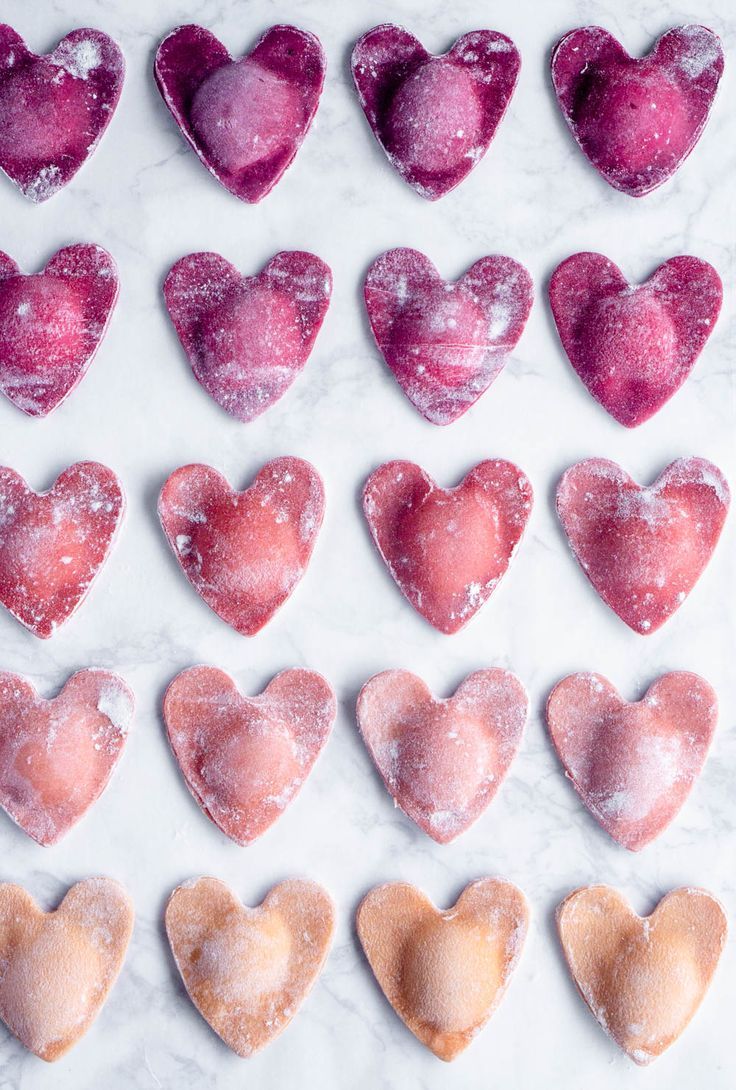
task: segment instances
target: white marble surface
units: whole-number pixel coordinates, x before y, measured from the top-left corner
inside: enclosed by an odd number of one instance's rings
[[[106,245],[120,266],[122,294],[106,340],[87,378],[66,404],[46,421],[27,420],[4,400],[0,404],[0,457],[41,490],[70,462],[90,457],[111,465],[123,478],[130,506],[118,546],[86,605],[52,641],[42,643],[0,613],[0,666],[29,674],[47,696],[75,669],[94,664],[121,671],[138,696],[135,729],[112,785],[80,826],[55,848],[38,847],[2,817],[0,877],[23,883],[47,905],[82,876],[104,873],[123,881],[139,913],[134,938],[120,981],[92,1031],[64,1060],[49,1068],[0,1031],[0,1089],[286,1087],[464,1090],[490,1086],[630,1088],[733,1087],[736,1076],[732,1026],[736,991],[736,946],[731,941],[705,1004],[680,1042],[645,1072],[637,1069],[605,1039],[566,978],[553,927],[553,909],[568,890],[591,881],[613,882],[644,913],[675,884],[701,884],[722,898],[736,925],[733,638],[734,519],[698,588],[678,615],[650,639],[636,637],[596,599],[565,547],[553,510],[554,484],[564,468],[586,455],[610,456],[646,482],[675,456],[693,453],[715,460],[734,483],[733,338],[736,30],[731,0],[696,0],[689,6],[640,0],[480,2],[300,0],[2,0],[2,15],[40,52],[74,26],[99,26],[120,42],[129,65],[121,105],[95,156],[70,186],[42,207],[33,207],[0,178],[0,246],[33,272],[60,246],[85,239]],[[503,1005],[474,1045],[448,1068],[419,1046],[386,1004],[356,946],[351,918],[362,893],[381,880],[409,879],[446,907],[470,878],[498,872],[524,888],[535,912],[526,952]],[[638,857],[611,843],[581,807],[551,752],[539,713],[550,687],[568,671],[593,668],[609,676],[631,700],[659,673],[676,667],[701,671],[718,689],[723,713],[710,760],[679,818]],[[219,876],[253,904],[280,878],[303,873],[323,883],[338,902],[339,928],[326,970],[291,1028],[263,1054],[243,1062],[221,1045],[184,996],[162,935],[164,899],[179,881],[202,872]],[[341,711],[333,736],[300,796],[273,829],[247,850],[228,842],[197,810],[168,751],[158,709],[165,685],[179,670],[198,661],[220,665],[254,693],[283,667],[302,665],[322,670],[339,693]],[[696,151],[671,183],[639,202],[615,193],[590,168],[562,125],[548,83],[548,53],[561,32],[598,21],[638,53],[671,24],[700,20],[724,35],[728,67],[714,114]],[[601,249],[637,280],[674,253],[693,253],[714,262],[725,282],[726,304],[715,334],[687,385],[653,421],[630,433],[617,425],[587,396],[560,350],[545,301],[545,283],[556,262],[580,249]],[[363,680],[384,667],[408,667],[446,696],[467,672],[494,663],[515,669],[531,693],[532,714],[519,756],[496,801],[472,830],[448,847],[435,846],[394,809],[356,735],[353,701]],[[245,51],[266,27],[282,20],[316,31],[328,52],[328,78],[316,122],[294,165],[261,205],[243,206],[210,178],[180,137],[150,78],[154,47],[179,22],[203,22],[235,52]],[[506,252],[529,266],[538,289],[535,307],[517,353],[489,393],[461,420],[445,430],[425,424],[402,395],[371,343],[359,296],[364,269],[379,252],[396,244],[419,247],[451,278],[485,253]],[[265,460],[286,453],[310,458],[324,476],[328,500],[325,524],[308,574],[290,602],[258,637],[248,641],[227,628],[196,598],[169,554],[155,515],[156,496],[169,471],[187,461],[209,461],[242,487]],[[359,511],[358,490],[373,467],[392,456],[413,458],[448,486],[489,455],[512,458],[528,473],[537,494],[532,519],[514,565],[494,597],[463,633],[447,638],[433,631],[404,603],[374,553]],[[423,202],[391,170],[364,122],[348,77],[349,48],[360,33],[386,19],[404,24],[438,52],[467,30],[490,26],[511,35],[524,57],[520,84],[490,153],[459,189],[435,205]],[[225,416],[194,381],[161,304],[161,281],[175,258],[198,249],[215,249],[246,271],[254,271],[280,248],[309,248],[331,263],[336,283],[332,305],[309,366],[283,401],[246,427]]]

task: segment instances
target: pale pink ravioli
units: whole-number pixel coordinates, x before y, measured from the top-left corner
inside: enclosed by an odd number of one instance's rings
[[[707,565],[720,536],[730,502],[730,491],[721,471],[706,459],[682,458],[669,465],[651,486],[640,486],[615,463],[604,459],[589,459],[569,468],[561,479],[557,492],[557,511],[575,557],[600,597],[631,629],[644,635],[656,631],[682,605]]]
[[[219,669],[200,665],[184,671],[171,682],[165,694],[163,709],[170,744],[190,790],[205,814],[230,838],[244,846],[263,834],[280,816],[299,791],[327,739],[336,714],[336,701],[332,689],[318,673],[302,669],[289,669],[277,675],[259,696],[243,697],[231,677]]]
[[[527,714],[528,701],[522,685],[514,675],[502,669],[486,669],[468,675],[450,699],[436,699],[419,677],[405,670],[390,670],[374,676],[363,687],[358,698],[357,717],[362,736],[390,794],[401,809],[438,843],[447,843],[466,830],[489,805],[499,788],[518,749]]]
[[[40,273],[24,275],[10,256],[0,251],[0,390],[17,407],[31,417],[44,417],[60,405],[83,378],[105,333],[118,293],[118,278],[115,264],[109,253],[97,245],[76,244],[59,250]]]
[[[549,283],[549,297],[560,340],[575,370],[594,398],[619,422],[628,427],[638,426],[657,413],[685,382],[714,327],[721,309],[723,289],[719,275],[710,264],[692,256],[678,256],[662,264],[645,283],[631,286],[612,262],[598,253],[578,253],[559,264]]]
[[[260,201],[277,183],[294,158],[312,122],[324,83],[325,57],[317,37],[292,26],[275,25],[264,33],[249,54],[234,60],[223,44],[209,31],[197,25],[185,25],[169,33],[157,50],[154,68],[155,79],[166,104],[182,132],[208,170],[237,198],[252,203]]]
[[[568,676],[555,687],[547,701],[547,723],[556,752],[585,806],[614,840],[635,852],[654,840],[677,815],[702,769],[717,722],[717,697],[711,686],[696,674],[681,671],[664,675],[651,685],[640,702],[627,703],[607,679],[598,674],[580,673]]]
[[[74,30],[65,36],[51,53],[42,56],[31,52],[16,31],[6,24],[0,24],[0,167],[25,196],[35,203],[45,201],[69,182],[94,150],[111,119],[120,97],[124,75],[124,59],[117,44],[101,31],[87,28]]]
[[[69,619],[83,601],[109,553],[124,513],[125,501],[120,482],[112,470],[98,463],[82,462],[71,466],[62,473],[48,492],[33,492],[17,472],[7,467],[0,468],[0,603],[22,624],[40,638],[48,638]]]
[[[520,66],[520,56],[512,40],[490,29],[475,31],[460,37],[448,52],[440,56],[430,55],[413,35],[397,25],[383,24],[367,32],[356,44],[352,54],[352,73],[360,102],[374,134],[394,166],[413,189],[428,200],[436,200],[458,185],[485,154],[514,92]]]
[[[43,699],[28,680],[16,674],[0,673],[0,804],[19,826],[39,844],[49,845],[57,842],[80,820],[104,790],[123,750],[134,709],[134,696],[122,678],[105,670],[87,669],[75,673],[53,699]]]
[[[455,282],[444,281],[431,261],[419,251],[403,248],[386,252],[374,261],[365,278],[364,297],[374,337],[387,363],[410,401],[429,422],[440,425],[450,424],[470,408],[497,377],[521,336],[532,304],[532,282],[527,270],[509,257],[496,256],[483,257]]]
[[[507,569],[526,525],[532,505],[532,489],[527,477],[511,462],[491,460],[477,464],[455,488],[442,489],[417,465],[403,460],[383,464],[368,478],[363,491],[363,510],[376,546],[389,571],[407,600],[432,626],[449,635],[457,631],[469,621],[490,596]]]
[[[278,253],[256,276],[244,277],[227,260],[214,253],[193,253],[179,260],[169,272],[163,288],[167,309],[197,380],[222,408],[241,422],[253,420],[283,396],[307,362],[328,307],[332,288],[331,269],[316,256],[299,251]]]
[[[257,633],[291,594],[306,570],[323,517],[325,491],[320,477],[310,463],[294,457],[277,458],[263,466],[248,489],[241,492],[234,490],[217,470],[205,465],[190,465],[179,468],[167,480],[159,498],[158,513],[168,541],[186,577],[200,596],[223,620],[245,636]]]
[[[667,30],[644,58],[632,58],[609,32],[594,25],[572,30],[559,41],[552,55],[552,79],[558,102],[572,134],[591,163],[613,187],[637,198],[667,182],[695,146],[708,119],[725,63],[719,37],[705,26],[687,25]]]

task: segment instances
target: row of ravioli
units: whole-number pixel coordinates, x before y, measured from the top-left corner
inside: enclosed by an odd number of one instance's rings
[[[566,259],[554,270],[548,286],[549,303],[564,351],[588,391],[613,418],[628,428],[641,425],[659,411],[686,381],[718,320],[724,294],[719,274],[706,260],[682,254],[663,262],[644,283],[632,285],[613,262],[601,253],[581,252]],[[455,281],[446,281],[429,258],[413,248],[395,248],[377,257],[363,281],[365,306],[377,347],[407,398],[428,422],[447,426],[464,414],[495,381],[523,333],[533,301],[533,283],[525,267],[508,256],[490,255],[479,259]],[[240,422],[252,421],[284,396],[307,363],[328,310],[332,292],[332,270],[318,257],[305,251],[281,251],[256,274],[245,275],[218,253],[191,253],[175,263],[164,280],[163,295],[169,316],[197,381],[220,407]],[[105,335],[118,296],[118,273],[112,256],[98,245],[78,243],[60,249],[40,272],[24,275],[11,255],[0,252],[0,391],[20,410],[33,417],[45,417],[67,398],[85,375]]]
[[[725,65],[719,36],[704,26],[686,24],[663,33],[646,58],[632,58],[607,30],[592,25],[568,32],[555,46],[551,61],[553,89],[570,132],[593,167],[614,188],[637,198],[666,183],[697,144],[707,121]],[[315,116],[324,82],[327,61],[318,38],[293,26],[277,25],[264,32],[251,52],[236,60],[207,28],[188,24],[170,32],[157,49],[154,65],[155,82],[181,133],[210,173],[230,192],[243,201],[258,202],[276,185],[298,152]],[[522,59],[509,37],[487,29],[462,35],[447,53],[435,57],[406,29],[386,23],[367,32],[352,52],[352,76],[366,119],[391,164],[418,195],[434,201],[454,189],[484,157],[514,92]],[[67,34],[50,54],[35,55],[13,28],[0,24],[0,167],[28,198],[35,202],[46,200],[67,184],[94,150],[117,106],[124,78],[124,60],[118,45],[100,30],[78,29]]]
[[[596,593],[636,634],[654,633],[680,608],[700,578],[717,545],[730,506],[729,486],[718,467],[703,458],[685,457],[670,463],[651,486],[640,485],[613,461],[593,457],[572,466],[563,474],[557,489],[556,510],[574,556]],[[320,475],[310,463],[295,457],[281,457],[264,464],[245,491],[234,489],[219,471],[205,464],[184,465],[170,474],[159,495],[158,516],[170,548],[190,586],[222,620],[246,637],[258,633],[288,599],[307,570],[323,519],[326,493]],[[377,552],[402,595],[437,631],[450,635],[462,629],[492,596],[517,550],[532,510],[533,488],[524,473],[511,462],[497,459],[480,462],[455,487],[443,488],[413,461],[390,461],[376,468],[362,490],[364,515]],[[124,515],[125,499],[121,483],[112,470],[97,462],[79,462],[64,470],[47,492],[36,493],[14,469],[0,466],[0,603],[34,635],[50,638],[80,607],[109,553]]]
[[[277,821],[299,793],[330,735],[336,714],[336,694],[321,674],[300,667],[281,671],[256,697],[242,694],[232,677],[219,668],[202,665],[186,669],[169,683],[161,707],[169,743],[188,789],[204,814],[224,834],[242,847],[255,841]],[[679,813],[702,769],[717,726],[718,700],[706,679],[685,670],[659,676],[640,700],[629,703],[603,675],[587,672],[571,674],[556,685],[547,700],[546,717],[550,738],[564,770],[587,810],[616,842],[634,852],[655,840]],[[518,677],[503,668],[489,668],[470,673],[449,699],[436,698],[421,678],[406,670],[388,670],[374,676],[361,689],[355,711],[360,735],[394,803],[427,835],[441,845],[456,839],[482,815],[497,794],[519,749],[528,715],[528,697]],[[134,695],[121,676],[95,667],[73,673],[56,696],[46,699],[22,675],[0,672],[0,805],[26,834],[45,847],[57,843],[76,825],[103,793],[122,755],[134,714]]]
[[[529,926],[529,907],[522,890],[506,879],[483,877],[468,884],[452,908],[440,912],[419,888],[399,881],[370,889],[358,907],[354,926],[363,951],[385,998],[415,1037],[441,1060],[450,1061],[470,1045],[498,1007],[521,957]],[[314,881],[292,878],[273,887],[258,907],[245,907],[225,883],[210,876],[183,882],[169,897],[164,916],[166,937],[189,998],[208,1025],[232,1051],[245,1059],[271,1043],[292,1021],[324,967],[334,933],[335,907],[328,893]],[[584,1001],[604,1031],[636,1064],[647,1065],[675,1042],[701,1004],[720,959],[727,935],[727,918],[721,903],[706,890],[685,887],[671,890],[648,917],[638,917],[618,890],[599,884],[573,890],[557,908],[557,928],[568,969]],[[55,911],[43,912],[23,886],[0,884],[0,1017],[22,1044],[46,1061],[58,1060],[91,1028],[123,966],[134,925],[134,907],[124,888],[111,878],[88,878],[73,885]]]

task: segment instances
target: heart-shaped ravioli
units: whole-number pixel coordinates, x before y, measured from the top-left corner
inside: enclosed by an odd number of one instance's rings
[[[39,696],[28,680],[16,674],[0,673],[0,805],[27,834],[43,846],[56,843],[80,820],[105,789],[124,747],[134,708],[134,697],[125,682],[115,674],[100,669],[86,669],[73,674],[56,697],[47,700]]]
[[[134,912],[130,899],[118,883],[108,878],[90,878],[73,885],[55,911],[45,913],[21,886],[0,884],[0,1018],[24,1046],[46,1061],[58,1060],[87,1032],[98,1015],[122,967],[133,928]]]
[[[716,270],[706,262],[691,256],[674,257],[660,266],[644,284],[630,285],[612,262],[598,253],[578,253],[567,259],[553,273],[549,286],[549,298],[560,339],[574,369],[594,398],[618,421],[626,427],[637,427],[658,412],[685,382],[715,325],[722,304],[722,283]]]
[[[222,408],[241,422],[253,420],[283,396],[307,362],[331,299],[332,279],[330,268],[313,254],[295,251],[278,253],[257,276],[246,277],[221,256],[213,253],[194,253],[179,260],[170,271],[164,284],[164,301],[197,380]]]
[[[352,73],[360,102],[374,135],[399,173],[417,193],[430,200],[438,199],[459,184],[486,153],[514,91],[521,62],[518,50],[510,39],[496,31],[478,30],[460,37],[448,52],[439,56],[430,54],[414,36],[399,26],[385,24],[373,28],[358,41],[352,53]]]
[[[243,906],[228,887],[216,878],[200,877],[183,884],[172,893],[165,912],[165,926],[172,952],[188,993],[197,1010],[230,1049],[245,1058],[266,1046],[286,1028],[310,991],[321,970],[330,947],[334,926],[334,907],[328,894],[313,881],[292,879],[274,886],[257,909]]]
[[[124,78],[124,59],[116,43],[101,31],[87,28],[74,30],[64,37],[49,55],[37,55],[30,51],[21,37],[8,25],[0,24],[0,167],[25,196],[35,203],[45,201],[68,183],[95,149],[117,106]]]
[[[403,248],[384,252],[369,269],[364,284],[365,303],[376,343],[409,400],[429,422],[440,425],[449,424],[469,409],[498,376],[523,331],[532,303],[532,281],[525,268],[510,258],[496,255],[480,259],[456,283],[444,281],[431,261],[419,251]]]
[[[185,25],[171,32],[158,47],[153,71],[159,89],[180,130],[208,170],[237,198],[252,203],[260,201],[278,182],[295,157],[311,125],[324,83],[325,57],[318,38],[292,26],[277,25],[266,31],[249,54],[235,60],[213,34],[199,25]]]
[[[254,635],[265,625],[293,591],[306,570],[323,517],[324,491],[321,479],[312,465],[298,458],[286,457],[272,460],[259,471],[250,487],[238,493],[217,470],[205,465],[187,465],[175,471],[166,482],[159,498],[158,512],[165,535],[187,579],[206,603],[227,623],[244,635]]]
[[[705,459],[690,457],[672,462],[651,486],[641,486],[614,462],[594,458],[578,463],[565,472],[557,489],[557,510],[572,551],[599,596],[633,630],[643,635],[656,631],[681,606],[703,572],[717,544],[728,510],[731,495],[722,471]]]
[[[17,407],[31,417],[44,417],[60,405],[83,378],[105,333],[118,293],[118,278],[115,264],[109,253],[97,245],[75,244],[58,251],[39,274],[23,275],[12,258],[0,251],[0,390]]]
[[[606,1033],[638,1064],[646,1065],[667,1049],[686,1028],[707,991],[726,940],[727,922],[723,907],[708,891],[682,887],[667,894],[649,917],[637,917],[620,893],[608,886],[593,886],[573,891],[557,909],[558,931],[570,972],[587,1006]]]
[[[61,474],[49,491],[42,493],[32,491],[17,471],[0,466],[0,603],[22,624],[40,638],[48,638],[70,618],[83,601],[109,553],[124,513],[125,501],[120,482],[112,470],[98,463],[85,462],[72,465]]]
[[[687,25],[671,29],[657,40],[649,55],[633,59],[613,36],[600,27],[590,26],[571,31],[558,42],[552,57],[552,80],[559,104],[572,134],[591,163],[613,187],[637,198],[667,182],[695,146],[708,119],[725,63],[719,37],[704,26]]]
[[[392,577],[413,607],[438,630],[450,635],[462,628],[487,600],[506,571],[519,542],[531,510],[532,490],[529,481],[513,463],[499,460],[478,463],[455,488],[441,489],[423,469],[408,461],[392,461],[381,466],[368,478],[363,491],[363,509],[375,544]]]
[[[371,889],[358,908],[356,923],[359,938],[377,981],[391,1005],[413,1034],[439,1058],[448,1061],[455,1058],[484,1026],[501,1001],[520,956],[528,928],[528,906],[522,891],[503,879],[484,878],[469,884],[453,907],[441,913],[419,889],[405,883],[390,883]]]
[[[327,739],[336,714],[336,700],[330,685],[317,673],[302,669],[285,670],[274,678],[261,695],[242,697],[231,677],[219,669],[198,665],[179,674],[167,688],[163,708],[169,741],[190,790],[205,814],[228,836],[242,846],[253,841],[274,823],[299,791]]]
[[[555,687],[547,701],[547,721],[552,741],[566,772],[586,807],[612,838],[630,850],[640,850],[661,833],[679,812],[703,766],[717,722],[717,697],[711,686],[697,674],[675,671],[661,677],[651,685],[642,700],[631,704],[623,699],[609,680],[597,674],[581,673],[568,676]]]
[[[419,677],[405,670],[386,671],[371,678],[363,687],[358,699],[357,716],[362,736],[389,792],[402,810],[438,843],[447,843],[467,829],[492,801],[518,749],[527,714],[528,702],[523,686],[512,673],[499,669],[488,669],[469,674],[450,699],[436,699]]]

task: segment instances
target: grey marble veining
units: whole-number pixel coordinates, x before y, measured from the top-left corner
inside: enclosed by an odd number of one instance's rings
[[[692,453],[711,458],[736,483],[733,390],[736,28],[731,0],[700,0],[691,7],[634,0],[480,2],[273,0],[3,0],[1,14],[40,52],[76,25],[100,27],[121,43],[128,73],[119,109],[95,155],[70,186],[43,206],[33,207],[0,178],[0,244],[30,273],[62,245],[86,239],[107,246],[119,264],[123,290],[107,337],[84,383],[52,418],[34,422],[0,400],[0,458],[42,489],[70,462],[89,457],[110,464],[123,478],[130,505],[118,546],[85,606],[52,641],[41,643],[0,612],[0,666],[29,675],[50,696],[73,670],[92,664],[118,669],[137,693],[136,725],[112,785],[83,822],[55,848],[41,849],[2,817],[0,878],[21,882],[48,906],[80,877],[104,872],[125,883],[138,909],[135,937],[121,978],[91,1033],[64,1059],[49,1069],[0,1030],[0,1090],[277,1088],[467,1090],[498,1086],[671,1090],[704,1084],[712,1090],[734,1086],[736,1061],[730,1042],[736,994],[736,952],[731,940],[706,1003],[679,1043],[643,1074],[609,1043],[579,1000],[564,970],[553,927],[553,907],[573,887],[595,880],[618,885],[644,913],[674,884],[703,885],[722,898],[736,926],[733,644],[735,516],[702,580],[676,618],[649,639],[636,637],[595,597],[567,550],[553,511],[554,486],[564,467],[587,455],[611,457],[646,482],[674,457]],[[351,916],[363,892],[379,881],[399,878],[418,883],[443,907],[475,876],[499,873],[520,884],[535,913],[525,954],[501,1008],[470,1049],[448,1067],[423,1050],[389,1009],[356,947]],[[583,810],[551,752],[539,714],[551,685],[572,669],[600,670],[632,700],[661,672],[677,667],[700,671],[720,693],[721,720],[711,755],[688,803],[666,833],[637,857],[614,845]],[[301,873],[322,882],[337,901],[340,925],[325,972],[287,1033],[248,1062],[228,1053],[186,999],[163,938],[161,918],[166,896],[180,880],[201,873],[217,875],[253,904],[280,878]],[[302,665],[322,671],[338,691],[341,712],[332,737],[297,801],[261,840],[242,850],[220,835],[191,800],[166,744],[159,713],[162,691],[177,671],[199,661],[221,666],[253,693],[281,668]],[[561,33],[589,21],[603,24],[636,53],[670,26],[696,19],[723,35],[728,65],[713,115],[699,146],[671,182],[639,202],[613,192],[589,166],[564,127],[548,83],[548,52]],[[498,664],[515,670],[530,692],[532,712],[520,753],[495,803],[468,833],[444,849],[432,843],[394,809],[357,737],[353,704],[361,683],[378,670],[399,665],[415,671],[444,696],[472,669]],[[547,278],[558,261],[581,248],[602,250],[636,281],[674,253],[692,253],[714,262],[725,282],[724,313],[686,387],[650,422],[630,433],[611,420],[584,391],[559,347],[544,296]],[[292,168],[261,205],[244,206],[215,183],[181,139],[150,78],[155,45],[177,23],[202,22],[238,54],[278,21],[300,24],[320,36],[329,57],[327,83],[314,125]],[[373,347],[361,304],[362,276],[379,251],[399,244],[422,249],[452,278],[486,253],[504,252],[528,265],[536,283],[536,304],[514,359],[476,407],[448,429],[432,428],[411,408]],[[172,468],[189,461],[209,461],[243,487],[264,460],[291,453],[311,459],[325,479],[328,512],[309,572],[291,600],[259,637],[246,641],[217,620],[192,592],[169,554],[154,512],[158,490]],[[517,559],[493,598],[463,633],[447,638],[431,630],[400,597],[373,550],[359,511],[358,494],[367,473],[388,457],[411,457],[447,486],[483,457],[517,460],[533,483],[537,502]],[[520,83],[490,152],[460,187],[437,204],[423,202],[392,172],[365,123],[348,78],[349,49],[361,32],[382,21],[402,22],[436,52],[467,30],[490,26],[511,36],[523,53]],[[172,262],[190,251],[213,248],[248,272],[285,247],[311,249],[333,266],[333,303],[310,362],[286,397],[247,427],[227,418],[196,384],[167,319],[159,288]]]

